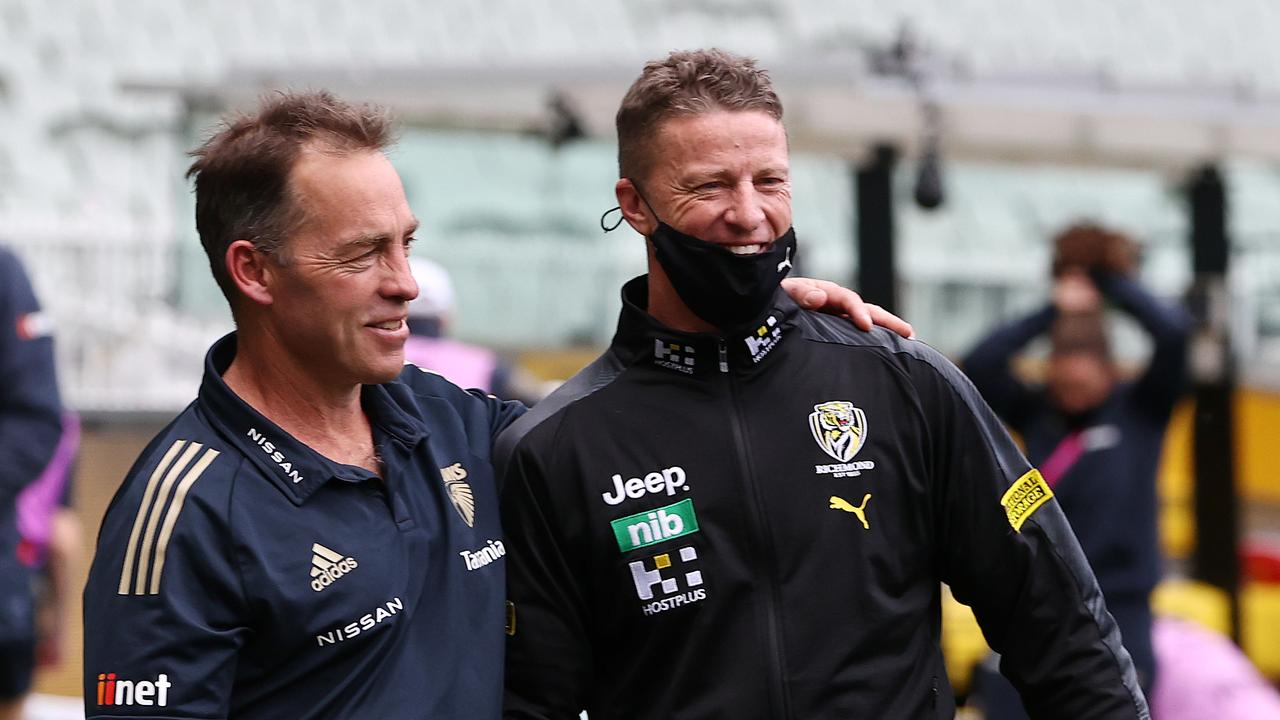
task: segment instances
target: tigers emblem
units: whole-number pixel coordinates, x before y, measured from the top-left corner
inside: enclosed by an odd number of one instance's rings
[[[809,423],[812,434],[819,447],[830,456],[840,462],[850,462],[865,443],[867,428],[865,413],[848,401],[828,401],[814,406],[814,411],[809,416]]]
[[[448,497],[462,519],[468,527],[473,527],[475,518],[475,504],[472,490],[466,480],[467,472],[460,462],[440,469],[441,474]]]

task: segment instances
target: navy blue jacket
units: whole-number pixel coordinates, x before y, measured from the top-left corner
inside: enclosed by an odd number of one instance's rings
[[[17,559],[18,535],[15,518],[15,500],[20,491],[38,476],[51,459],[61,434],[60,404],[56,381],[51,323],[40,308],[30,283],[18,259],[7,250],[0,248],[0,352],[0,610],[0,640],[31,637],[32,630],[27,570]]]
[[[1054,408],[1043,388],[1029,387],[1011,374],[1010,359],[1026,344],[1049,329],[1057,312],[1050,306],[998,330],[980,342],[963,362],[963,367],[990,406],[1024,439],[1029,460],[1040,465],[1070,432],[1083,430],[1084,452],[1054,489],[1107,598],[1145,597],[1159,580],[1161,572],[1156,523],[1157,509],[1155,478],[1166,427],[1171,413],[1184,388],[1189,317],[1181,308],[1163,305],[1133,281],[1119,275],[1095,274],[1094,279],[1104,296],[1134,317],[1151,337],[1154,349],[1145,370],[1135,381],[1119,383],[1103,405],[1080,418],[1067,418]]]
[[[490,452],[494,436],[523,412],[523,407],[459,389],[438,376],[408,365],[397,382],[363,387],[362,399],[384,467],[382,480],[361,468],[332,462],[290,436],[238,398],[220,378],[236,352],[233,334],[210,349],[199,398],[151,442],[130,472],[107,511],[85,594],[85,701],[87,717],[321,719],[493,718],[499,713],[504,620],[504,556]]]

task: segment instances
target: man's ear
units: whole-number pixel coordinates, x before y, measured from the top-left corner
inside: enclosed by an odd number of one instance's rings
[[[232,281],[248,301],[261,305],[270,305],[273,301],[273,286],[276,279],[278,267],[266,253],[257,251],[250,240],[236,240],[226,249],[225,260],[227,269]]]
[[[630,226],[638,233],[646,237],[650,236],[657,228],[657,220],[653,216],[651,209],[643,199],[630,179],[621,177],[615,185],[615,195],[624,217]]]

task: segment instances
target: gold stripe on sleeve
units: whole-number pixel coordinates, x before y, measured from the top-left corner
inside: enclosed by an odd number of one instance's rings
[[[139,552],[138,565],[135,581],[134,594],[141,595],[145,593],[149,567],[157,527],[160,521],[160,517],[175,481],[196,454],[203,446],[199,443],[192,442],[165,476],[154,501],[154,507],[147,522]]]
[[[166,452],[151,475],[147,485],[132,527],[121,572],[118,594],[123,595],[129,594],[129,588],[138,540],[140,535],[153,499],[154,494],[161,477],[175,456],[187,441],[179,439],[174,442]]]
[[[220,452],[211,448],[206,451],[178,485],[166,515],[156,544],[155,561],[152,571],[149,594],[157,595],[164,566],[167,548],[174,526],[181,511],[186,497],[190,488],[218,455]]]

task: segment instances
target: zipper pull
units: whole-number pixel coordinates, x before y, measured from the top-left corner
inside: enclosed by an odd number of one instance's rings
[[[718,338],[719,369],[721,373],[727,373],[729,370],[727,352],[727,347],[724,338]]]

